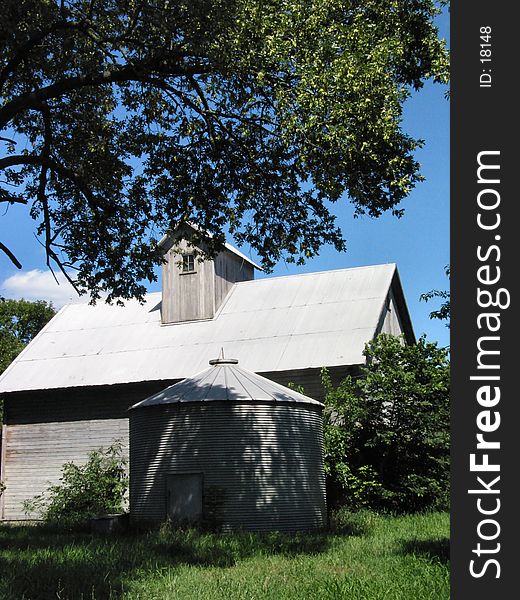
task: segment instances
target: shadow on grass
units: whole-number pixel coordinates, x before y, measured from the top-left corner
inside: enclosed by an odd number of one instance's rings
[[[292,536],[281,534],[259,534],[237,533],[232,535],[221,535],[213,534],[199,537],[188,535],[187,540],[176,538],[160,543],[155,547],[155,551],[158,556],[166,557],[170,564],[185,564],[194,566],[219,567],[232,567],[242,560],[255,555],[271,555],[294,556],[305,554],[314,555],[325,551],[329,548],[328,536],[324,534],[299,534]]]
[[[380,519],[376,512],[364,509],[354,511],[344,507],[332,512],[329,518],[329,525],[331,530],[338,535],[353,537],[367,537],[373,532]]]
[[[449,538],[441,538],[439,539],[434,539],[422,540],[418,539],[402,540],[401,543],[401,554],[411,554],[415,556],[432,560],[445,564],[450,561],[450,545]]]
[[[43,527],[0,527],[0,597],[6,600],[25,598],[35,600],[58,597],[73,600],[77,598],[116,599],[123,593],[125,582],[137,577],[145,576],[147,571],[165,568],[174,569],[181,565],[228,568],[249,557],[261,554],[293,556],[301,554],[316,554],[326,551],[329,545],[327,534],[292,535],[239,533],[227,535],[201,533],[194,530],[165,530],[143,533],[133,532],[111,536],[96,535],[87,533],[69,533],[55,532]]]

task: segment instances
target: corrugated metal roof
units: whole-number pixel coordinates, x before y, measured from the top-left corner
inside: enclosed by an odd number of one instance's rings
[[[143,305],[133,300],[122,307],[99,303],[95,306],[79,304],[64,306],[0,378],[0,392],[113,384],[144,381],[183,379],[205,368],[210,358],[218,355],[222,346],[228,356],[239,356],[243,367],[257,373],[318,367],[361,364],[365,361],[362,353],[365,343],[374,336],[396,268],[394,264],[373,266],[248,281],[234,284],[221,309],[213,320],[161,325],[160,310],[161,293],[148,294]]]
[[[221,359],[209,362],[214,364],[200,373],[175,384],[134,405],[132,409],[156,405],[191,402],[232,401],[238,402],[251,401],[287,402],[313,404],[323,406],[322,403],[238,366],[238,360],[228,359]]]

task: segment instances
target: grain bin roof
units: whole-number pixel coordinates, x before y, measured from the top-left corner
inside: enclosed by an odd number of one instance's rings
[[[229,401],[243,402],[258,401],[304,403],[323,406],[320,402],[269,380],[252,372],[238,366],[238,361],[233,359],[219,359],[210,361],[211,366],[190,378],[185,379],[146,399],[134,405],[132,409],[165,404],[193,402]]]
[[[409,332],[408,338],[414,338],[395,264],[382,265],[246,281],[234,284],[216,317],[211,320],[162,325],[160,315],[161,293],[148,294],[143,305],[133,300],[122,307],[100,303],[95,306],[74,303],[63,308],[57,314],[0,377],[0,392],[118,384],[134,382],[183,379],[206,368],[208,356],[217,356],[222,346],[227,354],[241,357],[241,366],[257,373],[362,364],[364,344],[376,335],[390,288],[399,300],[400,313]]]

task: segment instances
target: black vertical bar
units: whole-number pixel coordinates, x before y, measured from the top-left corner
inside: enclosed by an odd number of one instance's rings
[[[452,358],[452,461],[451,596],[453,600],[507,599],[517,597],[520,572],[518,543],[520,494],[517,490],[520,471],[520,395],[513,385],[516,353],[514,346],[519,329],[514,317],[517,302],[512,285],[518,274],[520,234],[515,231],[520,197],[517,184],[520,169],[517,165],[520,103],[516,89],[520,37],[515,2],[453,1],[451,7],[452,90],[451,95],[451,246],[452,300],[451,350]],[[484,471],[486,459],[497,471]],[[478,177],[479,163],[496,168],[482,168]],[[471,470],[471,454],[474,454],[475,470]],[[483,444],[500,443],[499,449]],[[485,306],[490,301],[496,305]]]

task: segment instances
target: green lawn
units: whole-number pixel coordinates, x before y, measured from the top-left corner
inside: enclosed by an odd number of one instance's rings
[[[354,523],[350,534],[336,535],[328,533],[311,535],[251,534],[218,535],[186,531],[173,531],[165,527],[160,531],[145,533],[133,532],[111,538],[98,535],[56,533],[42,527],[18,527],[0,526],[0,598],[7,600],[66,599],[126,599],[249,600],[264,599],[283,600],[320,599],[379,600],[449,600],[449,516],[446,512],[400,517],[383,517],[367,514]]]

